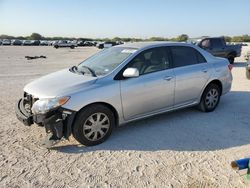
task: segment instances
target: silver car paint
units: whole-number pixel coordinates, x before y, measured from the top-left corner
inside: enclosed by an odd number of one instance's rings
[[[198,47],[190,44],[181,43],[155,42],[153,43],[133,43],[119,46],[139,49],[129,57],[112,72],[105,76],[96,78],[88,76],[78,75],[67,70],[63,70],[46,76],[32,82],[25,87],[24,91],[33,95],[39,98],[45,98],[63,96],[71,96],[70,100],[62,107],[77,111],[90,104],[97,103],[105,103],[113,107],[116,111],[118,115],[120,124],[157,114],[181,108],[198,104],[205,88],[212,80],[219,80],[222,84],[222,95],[230,91],[232,80],[231,72],[227,69],[228,61],[223,58],[217,58]],[[115,75],[129,62],[138,54],[144,50],[161,46],[190,46],[196,49],[204,56],[208,63],[175,68],[152,73],[134,78],[123,80],[114,80]]]
[[[90,76],[92,75],[86,76],[84,76],[79,74],[75,74],[69,71],[69,69],[63,69],[63,70],[52,73],[42,77],[28,84],[24,87],[24,91],[26,91],[36,97],[41,98],[51,98],[68,95],[66,94],[68,93],[72,93],[72,91],[77,92],[83,88],[86,88],[97,80],[97,78]]]
[[[155,111],[166,109],[173,108],[174,102],[174,95],[175,79],[173,69],[168,69],[170,70],[165,70],[143,75],[133,79],[120,80],[121,97],[124,119],[127,120],[137,118],[144,114],[149,114]],[[167,79],[171,77],[168,81]]]

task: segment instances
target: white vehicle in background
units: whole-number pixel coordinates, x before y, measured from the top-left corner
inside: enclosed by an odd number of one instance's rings
[[[75,49],[73,48],[77,47],[77,43],[74,41],[61,40],[57,42],[55,42],[53,46],[57,49],[57,48],[68,47],[72,49]]]
[[[51,40],[49,43],[50,46],[53,46],[57,43],[59,42],[56,40]]]
[[[11,40],[7,39],[5,39],[2,41],[2,45],[11,45]]]
[[[96,45],[99,49],[107,48],[111,48],[110,47],[118,45],[116,42],[102,42]]]
[[[49,45],[49,41],[44,40],[40,42],[40,46],[48,46]]]

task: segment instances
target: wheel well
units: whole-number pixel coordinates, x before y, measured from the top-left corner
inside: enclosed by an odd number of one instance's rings
[[[96,103],[92,103],[85,106],[78,111],[79,112],[83,109],[90,106],[94,105],[99,104],[103,105],[109,108],[113,113],[115,117],[115,125],[118,126],[119,124],[119,116],[117,110],[111,105],[107,103],[103,102],[94,102]]]
[[[222,94],[222,89],[223,89],[221,81],[217,80],[214,80],[210,82],[207,86],[211,84],[217,84],[215,85],[219,86],[220,90],[220,94]]]
[[[237,56],[235,55],[237,55],[235,51],[233,51],[229,53],[228,56],[229,57],[231,55],[235,57]]]

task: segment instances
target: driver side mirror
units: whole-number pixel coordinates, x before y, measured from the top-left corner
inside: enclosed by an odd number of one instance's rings
[[[125,69],[125,71],[123,72],[123,76],[126,78],[130,78],[137,77],[139,76],[139,72],[137,68],[129,68]]]

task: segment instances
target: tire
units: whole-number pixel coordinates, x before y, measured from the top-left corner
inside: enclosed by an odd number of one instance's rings
[[[113,113],[109,108],[105,106],[100,104],[95,104],[97,105],[92,105],[85,108],[80,111],[76,118],[75,123],[74,123],[72,132],[75,139],[82,144],[86,146],[92,146],[97,145],[103,142],[110,136],[115,125],[115,117]]]
[[[199,109],[204,112],[210,112],[214,111],[217,106],[219,103],[220,102],[221,90],[219,86],[215,84],[209,84],[204,91],[202,95],[201,100],[198,106]]]
[[[250,81],[250,70],[247,70],[246,68],[246,75],[247,79],[249,79]]]
[[[234,64],[235,56],[231,54],[226,58],[229,60],[230,64]]]
[[[57,48],[55,49],[58,49],[58,46],[57,45],[53,47]]]
[[[74,49],[74,46],[70,46],[71,49]]]

